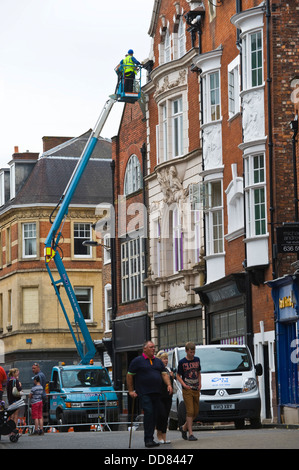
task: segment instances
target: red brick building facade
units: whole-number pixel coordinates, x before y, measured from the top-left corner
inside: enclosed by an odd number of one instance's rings
[[[288,124],[296,117],[298,78],[298,6],[296,2],[266,1],[182,1],[155,0],[149,33],[153,40],[150,58],[153,62],[153,69],[144,90],[147,97],[147,184],[149,227],[148,275],[146,281],[148,296],[148,311],[152,321],[151,333],[158,346],[167,349],[184,342],[184,336],[195,333],[197,343],[247,343],[256,361],[262,363],[264,371],[259,383],[262,400],[262,419],[277,419],[277,395],[275,345],[276,338],[274,306],[269,287],[264,282],[291,272],[296,256],[279,252],[275,228],[296,220],[294,188],[294,167],[291,160],[299,145],[292,146],[292,133]],[[203,317],[203,331],[189,327]],[[187,243],[190,230],[195,234],[193,246]],[[187,226],[187,216],[191,211],[191,225]],[[192,296],[195,292],[199,295],[200,303]],[[167,224],[167,236],[163,231]]]
[[[144,161],[146,138],[146,128],[143,102],[125,104],[118,134],[112,141],[112,157],[115,164],[114,173],[114,203],[115,225],[115,238],[111,238],[111,243],[114,248],[115,260],[112,253],[112,319],[112,334],[114,357],[114,380],[118,388],[125,383],[125,377],[129,363],[140,351],[145,340],[150,339],[149,318],[147,314],[146,293],[144,286],[144,281],[146,269],[147,232],[145,190],[143,178],[145,170]]]

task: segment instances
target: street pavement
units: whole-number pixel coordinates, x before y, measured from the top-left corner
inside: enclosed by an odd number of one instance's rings
[[[173,454],[177,452],[181,455],[196,455],[198,450],[223,449],[229,450],[238,449],[299,449],[299,427],[273,426],[256,429],[246,428],[242,430],[237,430],[233,427],[201,429],[194,432],[198,440],[194,442],[184,441],[179,431],[168,431],[167,436],[171,442],[152,449],[145,449],[143,439],[143,431],[137,430],[132,432],[131,448],[129,449],[130,432],[124,431],[48,433],[43,436],[34,436],[26,433],[20,437],[17,443],[11,443],[8,436],[1,436],[0,450],[37,449],[91,449],[104,450],[103,458],[114,458],[110,456],[130,455],[137,451],[144,450],[145,454]],[[119,453],[120,449],[128,451]]]

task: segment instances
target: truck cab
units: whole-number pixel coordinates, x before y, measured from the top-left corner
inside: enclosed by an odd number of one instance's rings
[[[117,423],[119,419],[118,403],[117,396],[113,387],[107,370],[101,365],[75,365],[55,366],[52,370],[51,381],[49,385],[50,390],[49,399],[49,418],[51,423],[60,425],[62,431],[68,431],[68,425],[72,426],[75,425],[75,430],[81,431],[85,428],[89,428],[91,423],[102,423],[107,425],[111,429],[116,429],[117,424],[110,425],[110,423]]]

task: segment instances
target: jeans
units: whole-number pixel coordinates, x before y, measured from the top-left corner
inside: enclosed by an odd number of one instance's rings
[[[160,394],[150,394],[146,395],[141,395],[141,405],[144,412],[144,442],[146,443],[152,441],[154,437],[154,433],[158,412],[160,400]]]

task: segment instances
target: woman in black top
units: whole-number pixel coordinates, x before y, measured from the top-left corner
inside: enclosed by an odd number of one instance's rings
[[[7,397],[9,405],[10,405],[19,400],[20,400],[20,396],[16,397],[13,394],[13,389],[15,386],[20,393],[22,390],[22,385],[20,381],[19,380],[19,369],[15,368],[11,369],[10,369],[8,376],[7,389]],[[19,410],[18,408],[11,416],[11,419],[13,419],[17,426],[18,422],[18,418]]]
[[[157,439],[160,444],[168,444],[171,442],[166,439],[167,426],[168,422],[168,418],[171,407],[172,399],[172,395],[170,395],[164,382],[163,381],[162,388],[162,392],[160,400],[159,409],[156,426],[157,432]],[[172,386],[173,384],[173,373],[167,368],[168,362],[168,353],[161,351],[163,352],[158,353],[157,357],[162,361],[169,376]]]

